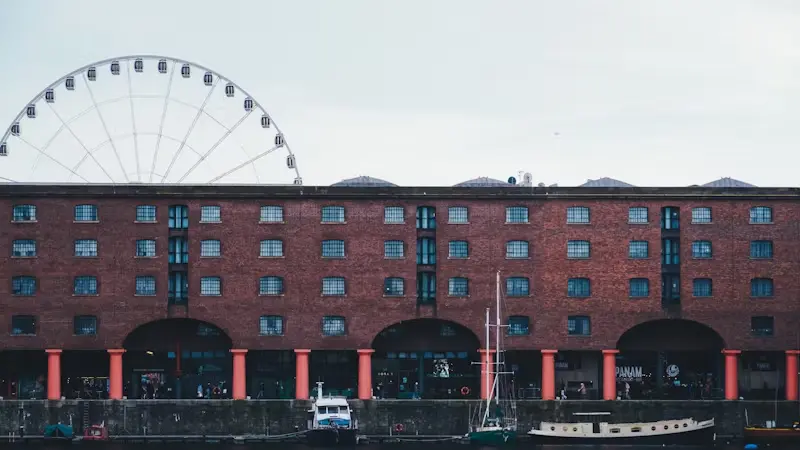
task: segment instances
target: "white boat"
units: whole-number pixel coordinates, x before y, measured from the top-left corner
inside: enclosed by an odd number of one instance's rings
[[[340,396],[323,396],[323,382],[317,382],[317,395],[309,412],[308,430],[306,434],[307,442],[312,445],[322,446],[353,445],[357,444],[358,438],[358,424],[348,403],[346,397]]]
[[[614,423],[597,420],[565,423],[555,422],[542,422],[527,433],[534,444],[549,445],[694,445],[708,445],[713,444],[715,437],[715,419],[697,421],[691,418],[683,419],[633,423]],[[611,415],[610,411],[596,413],[573,413],[577,416],[602,417]]]
[[[510,444],[516,441],[517,431],[516,401],[513,397],[513,390],[507,384],[507,376],[513,374],[504,370],[504,365],[505,356],[502,350],[501,335],[500,329],[506,326],[501,324],[500,300],[501,298],[500,273],[498,270],[496,282],[496,305],[495,324],[490,323],[490,308],[486,309],[485,329],[486,353],[491,354],[491,328],[495,327],[495,355],[493,364],[485,368],[481,382],[490,386],[490,391],[484,404],[482,403],[473,420],[473,424],[467,436],[473,444],[494,445]],[[502,399],[503,394],[510,395],[506,398]]]

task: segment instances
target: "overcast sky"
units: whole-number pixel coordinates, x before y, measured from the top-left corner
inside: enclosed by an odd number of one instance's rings
[[[800,163],[800,3],[795,0],[546,1],[462,0],[209,1],[193,0],[82,1],[4,0],[0,12],[0,127],[6,127],[32,96],[62,75],[94,61],[123,55],[147,53],[183,58],[220,71],[253,94],[280,125],[296,154],[305,185],[327,184],[352,176],[371,175],[403,185],[448,185],[481,175],[504,179],[520,170],[532,172],[534,181],[570,186],[607,175],[636,185],[690,185],[728,176],[762,186],[798,185],[797,168]]]

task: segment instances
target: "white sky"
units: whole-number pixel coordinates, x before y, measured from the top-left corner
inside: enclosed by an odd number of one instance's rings
[[[548,1],[460,0],[211,1],[195,0],[80,1],[4,0],[0,11],[0,127],[5,128],[36,93],[66,73],[97,60],[131,54],[159,54],[193,61],[224,73],[263,104],[281,128],[297,157],[305,185],[327,184],[357,175],[371,175],[403,185],[448,185],[481,175],[504,179],[520,170],[532,171],[534,182],[574,185],[607,175],[636,185],[689,185],[729,176],[762,186],[798,185],[796,167],[800,161],[800,2],[793,0]]]

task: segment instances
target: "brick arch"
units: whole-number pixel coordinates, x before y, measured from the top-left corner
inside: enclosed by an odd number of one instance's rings
[[[371,348],[380,351],[474,351],[480,348],[480,339],[470,328],[452,320],[432,318],[421,318],[401,321],[388,326],[382,330],[372,339]]]
[[[195,344],[201,348],[212,350],[228,350],[232,348],[233,344],[232,340],[228,333],[220,327],[210,322],[187,318],[170,318],[156,320],[139,325],[128,333],[124,339],[122,345],[125,350],[146,351],[174,351],[177,342],[185,348],[192,348]]]
[[[623,332],[618,339],[616,345],[617,349],[624,351],[721,351],[725,346],[725,341],[720,333],[715,330],[712,326],[698,321],[685,319],[658,319],[639,323]]]

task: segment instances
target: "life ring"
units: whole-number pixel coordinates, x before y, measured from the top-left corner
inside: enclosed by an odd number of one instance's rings
[[[463,396],[465,396],[469,395],[470,391],[469,387],[465,386],[463,387],[462,387],[460,391]]]
[[[396,432],[403,432],[404,430],[404,425],[401,423],[397,423],[394,428]]]

